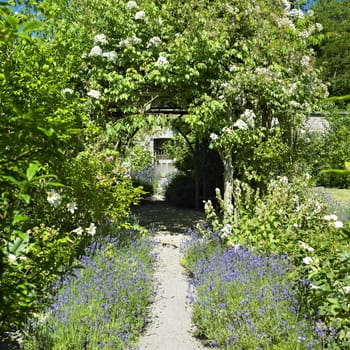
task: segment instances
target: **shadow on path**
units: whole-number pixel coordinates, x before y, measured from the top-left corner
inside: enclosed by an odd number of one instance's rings
[[[165,201],[148,199],[140,205],[134,208],[133,213],[139,218],[140,224],[148,228],[153,228],[157,231],[167,232],[167,233],[172,235],[187,234],[188,229],[195,226],[199,222],[204,220],[204,212],[202,211],[190,209],[180,208],[172,206]]]

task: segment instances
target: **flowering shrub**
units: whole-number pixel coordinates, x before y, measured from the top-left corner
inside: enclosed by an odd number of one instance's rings
[[[131,348],[135,343],[144,325],[146,316],[146,307],[150,301],[152,264],[153,258],[150,253],[151,248],[150,242],[142,239],[130,239],[128,243],[121,245],[119,241],[111,237],[107,237],[92,244],[84,256],[79,259],[80,267],[76,268],[73,273],[65,276],[58,280],[53,288],[54,295],[52,304],[29,323],[24,344],[24,350],[44,348],[87,349],[122,349]],[[128,236],[133,236],[131,231]]]
[[[319,313],[322,320],[329,328],[335,326],[339,337],[338,345],[347,347],[349,343],[349,295],[347,291],[350,284],[348,272],[349,260],[349,224],[341,222],[335,213],[329,213],[327,204],[310,190],[307,179],[296,179],[291,183],[286,177],[282,177],[269,183],[266,195],[261,196],[244,184],[238,184],[236,191],[236,205],[235,212],[231,219],[223,223],[213,209],[210,203],[206,204],[207,215],[211,224],[212,230],[229,246],[240,244],[255,248],[264,253],[286,254],[293,268],[291,274],[295,283],[299,285],[299,293],[302,307],[305,307],[305,311]],[[211,231],[202,231],[203,235],[210,236]]]
[[[209,250],[202,242],[197,240],[188,247],[187,253],[190,260],[189,268],[193,275],[193,293],[189,297],[193,304],[193,318],[200,334],[207,338],[209,345],[223,347],[227,349],[323,349],[325,344],[333,344],[333,337],[328,335],[327,329],[320,320],[312,323],[301,312],[297,296],[292,283],[288,276],[291,267],[286,257],[270,255],[261,255],[241,246],[225,248],[217,241]],[[196,254],[196,259],[191,259],[192,254]]]

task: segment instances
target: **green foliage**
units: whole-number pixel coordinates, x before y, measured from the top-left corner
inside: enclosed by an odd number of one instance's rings
[[[0,310],[1,318],[1,329],[13,329],[13,327],[20,328],[30,315],[34,312],[38,312],[41,308],[38,304],[38,300],[44,300],[47,286],[51,283],[69,267],[72,263],[73,253],[79,242],[73,233],[69,234],[60,231],[58,229],[42,226],[27,231],[23,234],[24,238],[18,236],[13,242],[8,245],[8,252],[7,259],[3,261],[3,271],[1,279],[1,306]]]
[[[331,169],[339,169],[343,168],[345,162],[347,162],[350,158],[349,149],[350,151],[350,137],[349,133],[350,121],[349,114],[335,112],[326,117],[329,123],[329,127],[326,133],[322,135],[321,142],[322,140],[321,147],[317,150],[319,151],[318,160],[318,168],[320,172],[318,175],[318,183],[321,185],[331,187],[338,187],[345,188],[350,186],[350,178],[346,173],[342,174],[333,174],[325,172],[322,170]]]
[[[350,91],[350,80],[349,69],[350,57],[349,53],[350,25],[350,2],[347,0],[340,1],[334,0],[316,0],[312,7],[317,21],[323,25],[323,39],[316,48],[317,50],[317,65],[323,69],[322,75],[325,81],[330,82],[330,93],[334,96],[348,95]]]

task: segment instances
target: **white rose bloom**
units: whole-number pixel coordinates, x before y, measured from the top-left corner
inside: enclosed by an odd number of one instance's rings
[[[61,90],[61,92],[63,95],[67,94],[71,94],[71,95],[75,92],[71,89],[69,88],[65,88]]]
[[[8,257],[9,264],[10,262],[11,264],[16,263],[17,259],[17,257],[13,254],[9,254]]]
[[[138,8],[138,6],[136,2],[137,1],[128,1],[128,3],[126,5],[127,9],[130,10],[137,8]]]
[[[210,136],[211,140],[215,141],[219,139],[218,135],[214,133],[211,133]]]
[[[304,242],[300,241],[298,243],[301,248],[310,252],[313,252],[314,250],[315,249],[311,247]]]
[[[310,257],[307,257],[303,258],[303,263],[307,265],[310,265],[313,261],[314,260]]]
[[[323,25],[320,23],[316,23],[315,26],[317,30],[318,32],[319,30],[319,32],[323,30]]]
[[[88,55],[89,57],[93,57],[102,56],[102,50],[100,46],[97,45],[93,47]]]
[[[330,220],[337,221],[338,219],[337,215],[333,214],[330,215]]]
[[[169,63],[166,57],[160,55],[155,63],[155,66],[160,67],[167,65]]]
[[[99,99],[101,95],[101,93],[99,91],[92,89],[86,94],[90,97],[95,99]]]
[[[145,11],[138,11],[135,15],[135,20],[140,20],[145,19],[146,13],[145,15]]]
[[[343,222],[341,221],[336,221],[333,223],[334,227],[338,229],[339,228],[343,228]]]
[[[95,46],[97,44],[107,44],[108,42],[105,34],[99,34],[94,37],[94,42]]]

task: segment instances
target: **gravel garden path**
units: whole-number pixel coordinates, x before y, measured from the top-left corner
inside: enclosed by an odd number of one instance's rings
[[[150,201],[135,209],[135,213],[139,218],[141,224],[149,228],[154,232],[155,252],[158,256],[155,277],[157,288],[153,302],[150,307],[150,320],[140,340],[139,350],[191,350],[206,348],[192,335],[195,329],[191,321],[191,308],[186,302],[188,280],[185,270],[180,264],[180,246],[188,237],[187,230],[203,219],[203,214],[197,211],[175,208],[167,205],[161,201]]]

